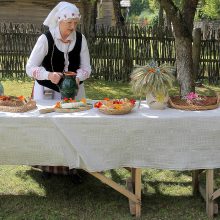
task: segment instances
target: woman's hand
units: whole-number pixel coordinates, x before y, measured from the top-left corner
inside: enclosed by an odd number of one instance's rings
[[[77,76],[76,79],[75,79],[78,86],[80,85],[80,80]]]
[[[77,76],[77,73],[75,72],[70,71],[63,73],[66,75],[74,76],[75,78],[75,80],[78,86],[80,85],[80,80]]]
[[[48,78],[52,83],[57,84],[58,84],[63,75],[62,74],[61,72],[50,72],[49,71]]]

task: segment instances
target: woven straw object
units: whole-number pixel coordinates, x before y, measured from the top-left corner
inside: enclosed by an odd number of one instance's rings
[[[0,106],[5,106],[16,107],[23,106],[25,103],[22,101],[18,99],[17,100],[13,99],[15,100],[0,100]]]
[[[87,106],[83,106],[75,108],[69,108],[71,109],[65,108],[54,108],[54,111],[60,113],[71,113],[83,111],[91,109],[93,106],[90,104],[85,105]]]
[[[114,115],[121,115],[130,113],[131,111],[134,107],[134,105],[128,103],[124,104],[123,106],[123,103],[121,109],[116,109],[109,107],[101,107],[100,106],[99,111],[105,114]]]
[[[219,106],[220,99],[219,94],[216,93],[216,96],[211,98],[215,98],[215,103],[208,105],[198,105],[192,104],[184,105],[176,104],[172,99],[172,97],[169,97],[168,104],[169,102],[169,107],[182,110],[191,111],[195,111],[210,110],[218,108]]]
[[[11,101],[10,100],[8,101],[1,101],[0,104],[0,111],[7,112],[20,113],[29,111],[37,108],[36,103],[35,101],[31,100],[26,103],[24,103],[18,100],[19,101],[13,101],[15,100]],[[7,103],[4,103],[5,102]]]

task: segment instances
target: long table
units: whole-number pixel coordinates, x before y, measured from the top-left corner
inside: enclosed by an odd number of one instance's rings
[[[206,192],[207,212],[210,217],[213,217],[214,198],[218,197],[220,193],[218,192],[213,196],[213,184],[210,182],[213,175],[213,169],[220,168],[220,109],[196,112],[171,109],[159,110],[150,110],[144,101],[139,109],[135,108],[130,114],[124,115],[105,115],[101,113],[96,109],[86,111],[71,113],[58,113],[40,114],[38,110],[44,108],[50,107],[54,105],[56,101],[46,100],[37,102],[38,109],[24,113],[12,113],[0,112],[0,164],[21,165],[62,165],[85,170],[124,195],[134,202],[134,208],[130,211],[138,217],[141,212],[141,168],[154,168],[176,170],[208,170],[208,174]],[[129,190],[125,189],[101,174],[101,171],[118,168],[123,167],[131,171],[131,178],[128,182]],[[198,173],[195,173],[193,181],[195,191],[198,184]]]

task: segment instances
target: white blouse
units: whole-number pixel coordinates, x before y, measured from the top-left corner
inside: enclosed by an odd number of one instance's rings
[[[38,39],[27,62],[26,69],[27,74],[35,79],[40,80],[47,80],[49,72],[42,66],[43,58],[47,55],[48,51],[48,42],[47,38],[43,33]],[[65,64],[64,67],[64,71],[68,70],[69,61],[68,52],[72,51],[75,45],[76,41],[76,32],[72,32],[67,39],[70,43],[65,43],[61,41],[62,38],[60,34],[59,28],[58,25],[55,29],[51,30],[50,31],[53,37],[56,46],[60,51],[64,53]],[[77,72],[77,76],[75,77],[78,77],[81,82],[90,77],[91,72],[90,57],[86,39],[84,35],[82,35],[82,45],[80,55],[80,68],[75,72]]]

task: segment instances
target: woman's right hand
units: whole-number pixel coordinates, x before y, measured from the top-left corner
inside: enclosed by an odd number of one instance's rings
[[[57,84],[58,84],[63,75],[61,72],[50,72],[49,71],[48,78],[52,83]]]

